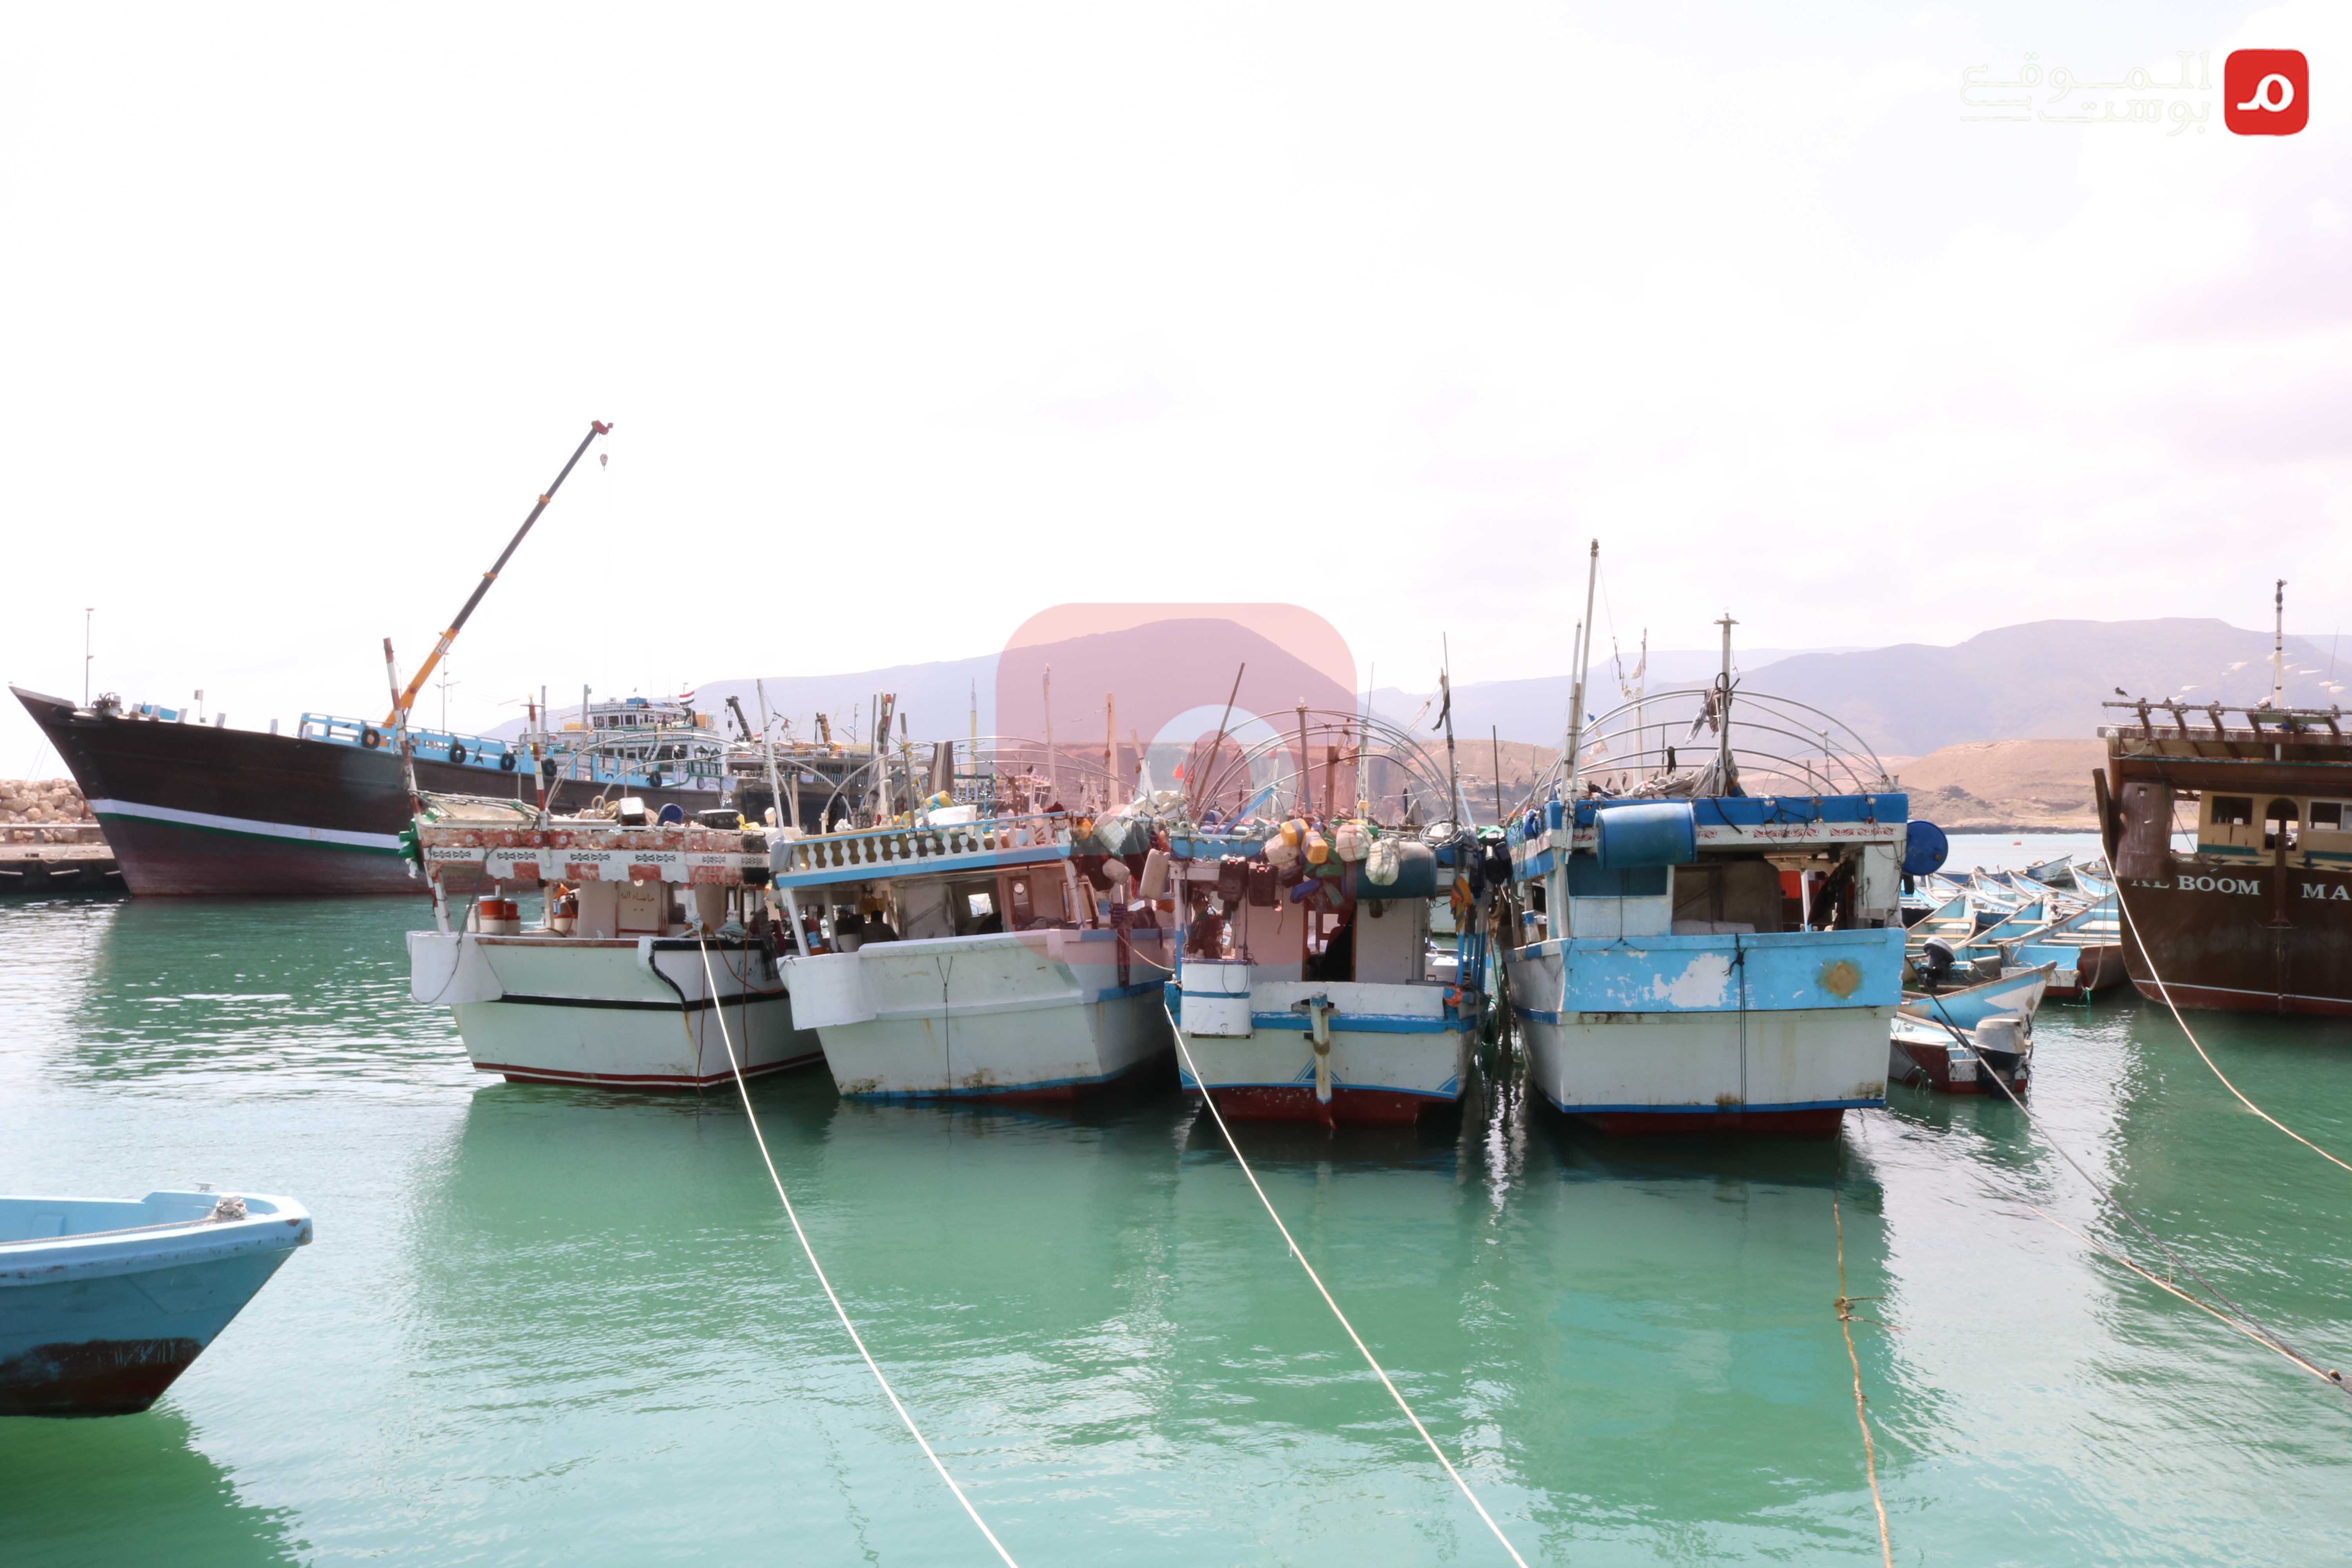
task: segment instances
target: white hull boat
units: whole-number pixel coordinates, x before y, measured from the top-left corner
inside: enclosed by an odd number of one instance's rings
[[[963,809],[949,819],[804,837],[781,834],[772,844],[773,882],[796,947],[782,966],[801,1022],[815,1030],[840,1094],[856,1099],[967,1098],[997,1100],[1066,1100],[1111,1083],[1167,1054],[1170,1037],[1160,990],[1170,965],[1168,934],[1075,868],[1067,818],[1055,812],[981,819]]]
[[[449,1006],[474,1067],[514,1080],[636,1089],[694,1089],[816,1062],[822,1052],[814,1032],[796,1026],[757,885],[766,879],[765,841],[733,826],[648,823],[634,809],[609,818],[547,818],[525,803],[430,795],[415,831],[442,929],[409,933],[412,998],[422,1005]],[[536,887],[547,895],[542,924],[525,931],[509,891]],[[448,925],[450,897],[479,893],[456,931]]]
[[[730,1081],[737,1064],[747,1078],[815,1063],[822,1054],[815,1032],[798,1026],[778,968],[759,943],[741,937],[598,939],[420,931],[409,933],[413,997],[422,1004],[449,1005],[475,1068],[518,1081],[580,1084],[625,1089],[692,1089]]]
[[[814,1025],[840,1094],[856,1099],[975,1097],[1005,1100],[1067,1100],[1117,1079],[1166,1053],[1169,1042],[1156,964],[1165,969],[1165,944],[1158,931],[1131,932],[1131,980],[1121,985],[1117,976],[1116,931],[1051,930],[879,943],[790,961],[791,982],[805,1020]]]

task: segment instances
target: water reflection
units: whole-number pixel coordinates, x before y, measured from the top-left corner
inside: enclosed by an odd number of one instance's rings
[[[71,1031],[58,1041],[53,1070],[63,1077],[161,1087],[191,1074],[265,1075],[273,1092],[303,1092],[338,1082],[409,1083],[420,1068],[463,1068],[465,1060],[445,1011],[416,1006],[409,1000],[404,933],[424,919],[420,902],[386,899],[285,901],[135,899],[116,904],[68,997]]]
[[[163,1561],[194,1567],[297,1563],[302,1556],[291,1510],[244,1503],[227,1473],[199,1449],[191,1425],[167,1396],[164,1403],[141,1415],[95,1420],[0,1419],[0,1520],[4,1520],[10,1560],[21,1563],[123,1563]],[[169,1541],[168,1552],[159,1554],[158,1542]]]

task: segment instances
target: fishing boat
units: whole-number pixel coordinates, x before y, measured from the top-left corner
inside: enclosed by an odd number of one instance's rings
[[[2005,947],[2005,961],[2013,964],[2056,963],[2048,995],[2053,1000],[2080,1001],[2123,983],[2126,975],[2116,903],[2111,893],[2081,905]]]
[[[2005,1084],[2012,1094],[2022,1094],[2030,1085],[2033,1037],[2017,1018],[1999,1014],[1970,1028],[1907,1016],[1897,1017],[1891,1028],[1887,1070],[1890,1079],[1942,1093],[2001,1096],[2000,1084]]]
[[[1973,1028],[1990,1016],[2002,1016],[2016,1017],[2030,1024],[2057,970],[2056,961],[2050,961],[2017,970],[1998,978],[1974,981],[1948,988],[1905,990],[1899,1010],[1903,1015],[1922,1019],[1947,1021],[1964,1028]]]
[[[1934,860],[1906,860],[1907,799],[1859,736],[1805,705],[1741,689],[1732,676],[1729,617],[1724,618],[1722,671],[1710,687],[1651,696],[1570,730],[1549,795],[1508,826],[1514,888],[1533,917],[1534,938],[1505,954],[1510,996],[1528,1050],[1530,1080],[1555,1107],[1613,1132],[1735,1131],[1815,1138],[1834,1136],[1847,1110],[1884,1104],[1888,1031],[1901,999],[1906,939],[1900,913],[1900,878],[1937,870]],[[1605,748],[1612,774],[1635,781],[1621,794],[1602,794],[1582,773],[1588,750]]]
[[[437,929],[408,933],[412,998],[422,1005],[449,1006],[474,1067],[514,1081],[585,1085],[625,1089],[689,1089],[815,1063],[822,1054],[815,1034],[798,1023],[777,963],[778,941],[762,895],[770,860],[764,835],[746,830],[734,810],[714,807],[691,825],[675,803],[653,813],[645,801],[625,798],[604,815],[559,816],[507,799],[425,795],[413,829],[415,850],[434,895]],[[525,927],[520,899],[541,895],[541,921]]]
[[[781,966],[799,1020],[819,1036],[838,1090],[846,1098],[1065,1101],[1106,1086],[1165,1057],[1170,1037],[1159,989],[1170,967],[1170,940],[1154,910],[1125,897],[1134,870],[1124,859],[1108,874],[1101,858],[1082,876],[1067,812],[1040,808],[983,817],[976,806],[938,803],[873,827],[802,837],[784,827],[771,841],[771,876],[792,945]]]
[[[312,1219],[301,1204],[281,1197],[202,1191],[155,1191],[138,1200],[46,1197],[0,1197],[0,1415],[95,1415],[130,1414],[148,1409],[222,1331],[293,1252],[312,1239]]]
[[[1180,960],[1168,996],[1185,1050],[1180,1071],[1185,1089],[1209,1097],[1226,1119],[1342,1124],[1412,1123],[1427,1111],[1459,1102],[1483,1009],[1485,939],[1466,891],[1457,910],[1454,889],[1476,851],[1475,838],[1448,819],[1423,829],[1412,822],[1414,800],[1440,808],[1454,787],[1411,735],[1370,715],[1320,716],[1312,724],[1303,713],[1297,734],[1273,733],[1242,748],[1223,776],[1268,815],[1223,831],[1179,830],[1171,836],[1171,876],[1181,923]],[[1358,799],[1346,814],[1315,810],[1309,781],[1318,749],[1395,781],[1397,808],[1382,823],[1372,801]],[[1213,802],[1225,785],[1212,776],[1201,797]],[[1345,747],[1330,744],[1325,731],[1349,732]],[[1452,929],[1443,947],[1432,939],[1439,924]],[[1257,773],[1271,773],[1280,784],[1255,783]]]
[[[2071,871],[2074,856],[2070,853],[2052,859],[2036,863],[2028,867],[2022,874],[2037,883],[2053,887],[2067,885],[2071,880]]]

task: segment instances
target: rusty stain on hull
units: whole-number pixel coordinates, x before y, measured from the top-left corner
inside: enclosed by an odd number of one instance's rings
[[[146,1410],[197,1357],[203,1347],[194,1338],[173,1337],[129,1340],[103,1340],[41,1344],[0,1363],[0,1415],[96,1415],[133,1414]]]

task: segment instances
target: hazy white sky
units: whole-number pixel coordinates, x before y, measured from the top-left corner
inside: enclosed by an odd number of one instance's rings
[[[487,727],[528,687],[652,691],[729,675],[847,669],[989,651],[1036,609],[1064,600],[1290,599],[1325,614],[1386,682],[1427,685],[1445,631],[1462,681],[1562,671],[1588,537],[1602,539],[1610,626],[1690,647],[1727,604],[1753,646],[1945,642],[2025,618],[2204,615],[2262,625],[2274,574],[2292,579],[2290,625],[2326,635],[2351,597],[2352,7],[1821,7],[1762,21],[1754,6],[614,7],[10,6],[0,19],[0,677],[79,695],[83,605],[98,605],[98,688],[175,702],[198,687],[237,724],[382,706],[381,637],[413,665],[593,417],[614,421],[608,466],[578,473],[458,646],[451,720]],[[1963,122],[1962,70],[2172,79],[2182,50],[2209,52],[2208,126]],[[2299,47],[2312,59],[2312,122],[2294,138],[2236,138],[2221,128],[2221,56],[2236,47]],[[0,721],[0,775],[56,765],[13,701]]]

